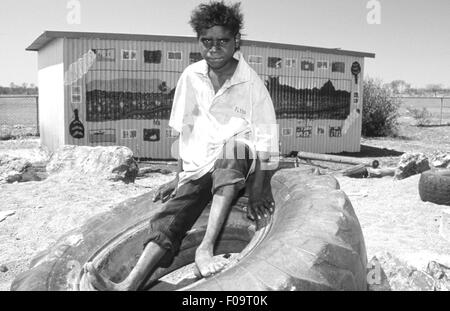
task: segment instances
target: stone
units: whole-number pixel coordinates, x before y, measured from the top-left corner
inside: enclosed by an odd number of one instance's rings
[[[450,153],[445,152],[441,151],[437,151],[430,154],[429,159],[432,166],[438,168],[450,168]]]
[[[425,154],[421,153],[404,153],[401,157],[395,172],[394,178],[400,180],[411,176],[417,174],[419,174],[425,171],[430,170],[430,167],[428,158]]]
[[[13,183],[21,180],[21,177],[31,165],[31,164],[28,160],[16,157],[13,157],[6,154],[0,154],[0,182]]]
[[[446,291],[450,290],[450,269],[447,267],[435,261],[431,261],[428,265],[425,271],[419,270],[407,264],[403,261],[389,253],[385,252],[386,253],[378,254],[373,257],[368,266],[374,267],[378,264],[379,270],[381,274],[378,278],[378,283],[374,284],[369,281],[369,290],[374,291],[384,291],[388,290],[397,291]]]
[[[8,271],[9,270],[6,265],[0,265],[0,272],[4,273]]]
[[[98,147],[82,146],[71,146],[67,145],[62,147],[54,153],[46,167],[47,173],[51,175],[64,174],[72,177],[76,176],[81,178],[90,176],[97,178],[115,181],[134,182],[138,172],[138,166],[133,157],[133,153],[129,148],[121,146]]]
[[[432,261],[428,263],[428,264],[426,272],[434,278],[436,290],[445,291],[450,291],[450,268],[446,266],[435,261]]]

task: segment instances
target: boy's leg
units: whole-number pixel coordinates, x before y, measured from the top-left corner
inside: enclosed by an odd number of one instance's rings
[[[136,290],[151,272],[156,268],[158,264],[169,264],[172,258],[178,250],[182,240],[186,233],[193,225],[211,199],[211,189],[212,185],[211,174],[209,173],[197,180],[188,182],[180,187],[177,192],[175,197],[169,200],[162,209],[150,222],[150,233],[143,252],[134,268],[123,282],[116,284],[107,279],[98,273],[91,263],[86,264],[86,268],[88,279],[95,288],[99,290]]]
[[[125,280],[120,283],[115,283],[102,276],[95,268],[92,263],[87,263],[85,267],[88,279],[92,286],[98,290],[103,291],[135,291],[143,281],[159,262],[162,257],[166,254],[167,250],[153,242],[149,242],[146,246],[136,265],[132,270]]]
[[[206,233],[201,243],[196,252],[196,264],[201,274],[206,277],[218,272],[225,266],[225,261],[215,261],[213,258],[214,245],[218,235],[230,210],[233,201],[241,190],[245,187],[245,180],[251,165],[250,151],[246,145],[235,141],[230,141],[224,147],[224,151],[225,155],[215,163],[215,168],[212,174],[213,186],[212,190],[213,194],[213,198]]]

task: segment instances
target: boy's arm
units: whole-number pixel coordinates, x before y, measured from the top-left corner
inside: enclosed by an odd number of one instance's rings
[[[273,213],[274,208],[274,204],[273,199],[271,196],[270,182],[269,177],[270,177],[269,172],[266,168],[270,158],[270,154],[267,152],[257,152],[257,157],[256,162],[255,171],[249,183],[249,199],[248,214],[249,218],[255,220],[256,218],[260,219],[267,216],[269,213]]]
[[[278,129],[274,106],[269,93],[263,82],[259,78],[255,80],[253,87],[252,120],[251,119],[255,141],[255,145],[257,152],[257,159],[255,171],[252,177],[253,180],[249,180],[249,201],[248,216],[252,219],[266,217],[268,213],[272,213],[274,209],[274,204],[270,187],[270,171],[276,168],[276,163],[271,163],[270,156],[277,154],[279,150],[278,141]]]
[[[165,202],[170,198],[175,196],[177,187],[179,180],[179,175],[182,171],[183,170],[182,161],[183,160],[179,159],[178,160],[177,170],[175,178],[171,181],[159,187],[155,194],[153,198],[153,202],[160,200],[164,203]]]

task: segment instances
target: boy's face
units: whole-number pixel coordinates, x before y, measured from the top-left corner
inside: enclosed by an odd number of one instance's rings
[[[220,69],[226,66],[233,58],[234,53],[236,49],[235,38],[230,31],[222,26],[214,26],[210,28],[205,30],[200,34],[199,38],[199,42],[201,50],[201,54],[211,68],[216,69]]]

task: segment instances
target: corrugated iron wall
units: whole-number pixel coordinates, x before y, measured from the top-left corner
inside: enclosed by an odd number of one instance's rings
[[[171,152],[175,139],[168,125],[173,96],[178,78],[183,70],[191,63],[199,60],[199,49],[197,43],[77,39],[65,39],[65,71],[70,73],[66,83],[66,97],[67,143],[78,145],[123,145],[132,149],[136,157],[163,159],[173,158]],[[283,154],[298,150],[325,153],[335,153],[345,151],[359,151],[360,143],[362,103],[362,71],[358,76],[358,84],[351,70],[352,66],[357,61],[363,69],[363,58],[306,51],[243,46],[242,51],[245,58],[265,82],[273,99],[279,123],[281,150]],[[93,54],[89,51],[95,51],[95,62],[91,58]]]

